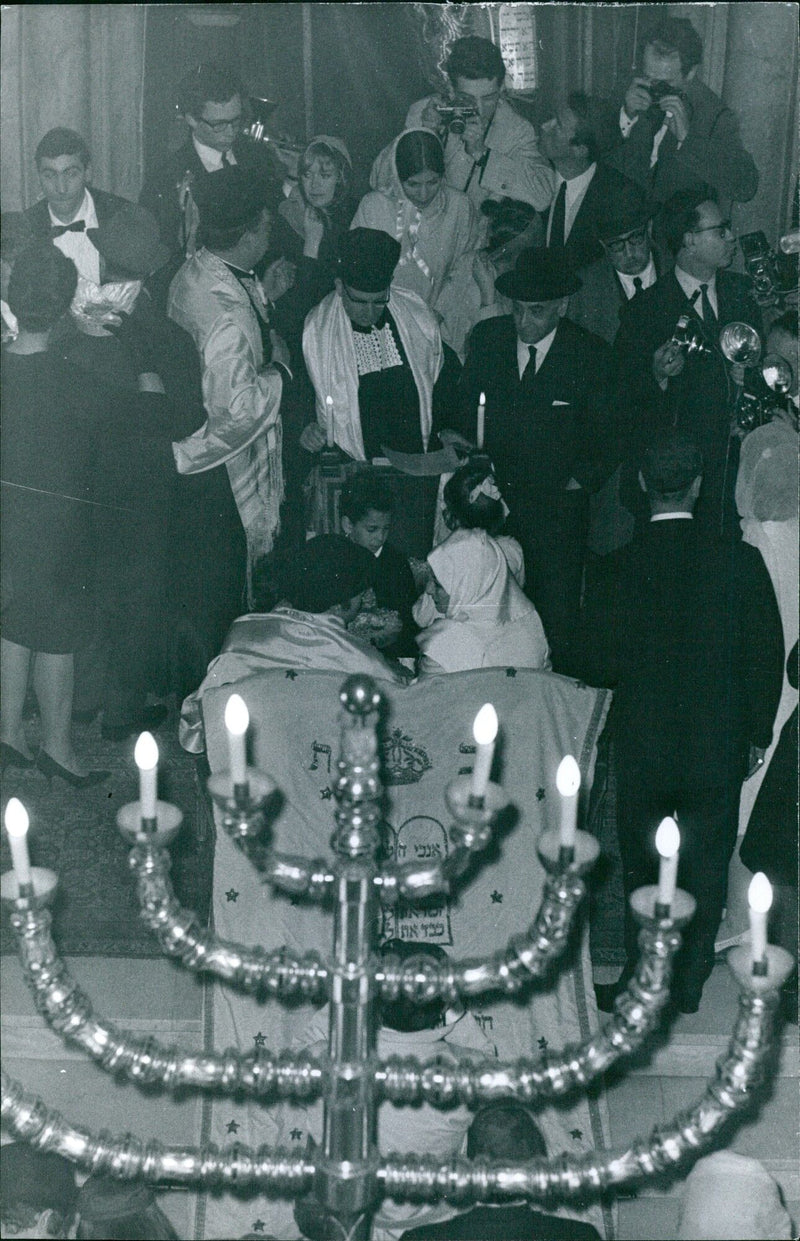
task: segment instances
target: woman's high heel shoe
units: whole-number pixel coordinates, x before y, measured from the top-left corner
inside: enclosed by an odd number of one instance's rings
[[[109,778],[111,772],[103,770],[94,770],[82,775],[73,772],[61,765],[41,748],[37,754],[35,762],[39,771],[49,778],[54,776],[58,776],[71,786],[75,788],[82,789],[101,783]]]
[[[0,743],[0,764],[4,770],[7,767],[15,767],[25,769],[32,769],[35,765],[35,759],[32,757],[29,758],[12,746],[6,743]]]

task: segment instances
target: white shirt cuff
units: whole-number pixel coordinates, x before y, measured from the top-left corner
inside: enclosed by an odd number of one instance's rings
[[[623,138],[627,137],[638,120],[638,117],[630,118],[627,114],[623,106],[620,110],[619,121],[620,128]]]

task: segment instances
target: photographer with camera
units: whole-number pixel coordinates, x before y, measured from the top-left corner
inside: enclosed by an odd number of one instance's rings
[[[736,242],[718,204],[708,186],[676,193],[662,209],[661,222],[675,265],[623,307],[615,346],[615,376],[619,409],[630,411],[625,453],[631,467],[650,435],[661,429],[674,426],[697,442],[705,460],[705,480],[695,519],[714,535],[738,537],[738,524],[733,496],[738,461],[739,441],[734,415],[738,389],[719,346],[720,331],[729,323],[746,323],[761,335],[762,319],[747,277],[728,271],[736,250]],[[622,499],[638,516],[643,516],[637,497],[634,469],[629,469]]]
[[[664,18],[646,40],[641,57],[641,68],[626,92],[619,119],[621,143],[609,162],[650,192],[655,200],[663,203],[674,193],[698,182],[709,183],[721,198],[746,202],[755,196],[758,186],[758,172],[751,156],[742,147],[735,115],[697,76],[703,53],[702,40],[687,18]]]
[[[499,48],[489,40],[472,36],[457,40],[453,45],[445,67],[453,90],[450,98],[434,95],[418,101],[410,107],[405,124],[406,130],[424,126],[438,133],[445,148],[445,179],[447,184],[468,194],[476,208],[488,197],[508,197],[528,203],[539,211],[546,211],[553,197],[554,173],[545,157],[540,153],[536,133],[532,125],[517,114],[502,95],[506,69]],[[376,171],[374,167],[371,184],[376,185]]]

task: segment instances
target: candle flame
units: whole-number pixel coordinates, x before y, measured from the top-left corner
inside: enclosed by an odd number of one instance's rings
[[[243,699],[237,694],[232,694],[226,705],[224,717],[225,725],[228,731],[236,735],[242,735],[246,733],[250,722],[248,709]]]
[[[661,822],[656,832],[655,841],[656,848],[660,856],[664,858],[671,858],[678,852],[680,845],[680,834],[676,821],[671,817],[666,817]]]
[[[773,897],[772,886],[764,872],[758,872],[753,876],[748,889],[748,901],[750,909],[755,912],[766,913],[771,907]]]
[[[138,737],[134,752],[134,757],[137,767],[141,770],[149,770],[156,767],[158,763],[159,755],[157,744],[151,733],[145,731]]]
[[[485,404],[486,402],[486,397],[484,392],[480,392],[479,403],[481,404]]]
[[[6,829],[10,836],[19,837],[25,837],[29,827],[29,816],[24,806],[19,799],[12,797],[8,802],[5,812],[4,820]]]
[[[580,770],[575,758],[571,755],[567,755],[561,760],[556,775],[556,784],[559,794],[563,797],[574,796],[579,790],[581,781]]]
[[[488,745],[495,741],[498,730],[498,719],[495,709],[492,704],[486,703],[479,711],[475,718],[473,726],[473,734],[475,742],[480,745]]]

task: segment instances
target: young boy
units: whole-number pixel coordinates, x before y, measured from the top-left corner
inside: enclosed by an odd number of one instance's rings
[[[388,646],[378,643],[385,653],[398,658],[416,656],[415,634],[419,631],[412,617],[412,609],[418,593],[407,558],[387,541],[395,499],[388,484],[381,479],[365,473],[356,475],[343,489],[340,500],[340,508],[342,531],[348,539],[369,551],[374,558],[373,582],[377,607],[398,613],[401,628],[399,634]]]

